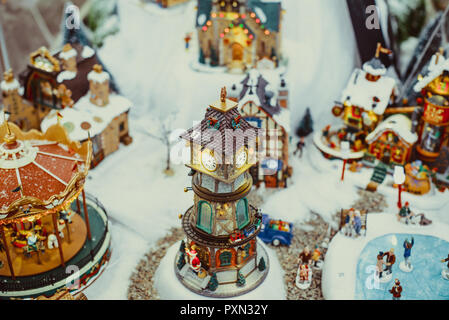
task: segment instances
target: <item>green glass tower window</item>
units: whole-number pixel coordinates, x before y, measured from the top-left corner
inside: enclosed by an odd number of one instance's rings
[[[198,208],[197,227],[200,229],[208,233],[212,233],[213,215],[213,210],[211,205],[206,201],[200,201],[198,204]]]
[[[236,218],[237,226],[240,230],[241,229],[248,225],[249,221],[248,206],[248,202],[246,198],[242,198],[237,202],[236,211]]]

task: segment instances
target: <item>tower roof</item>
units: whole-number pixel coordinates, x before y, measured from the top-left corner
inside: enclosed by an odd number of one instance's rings
[[[186,140],[200,145],[211,150],[228,155],[233,154],[243,146],[254,142],[259,134],[260,130],[252,126],[245,120],[241,116],[237,108],[237,103],[225,98],[226,91],[222,91],[221,99],[210,106],[206,111],[204,119],[199,123],[185,132],[180,137]]]

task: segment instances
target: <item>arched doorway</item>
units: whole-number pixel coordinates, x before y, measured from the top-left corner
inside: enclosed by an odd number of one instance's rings
[[[231,47],[232,51],[232,60],[236,60],[241,61],[243,60],[243,46],[240,44],[236,42],[234,43],[233,43]]]

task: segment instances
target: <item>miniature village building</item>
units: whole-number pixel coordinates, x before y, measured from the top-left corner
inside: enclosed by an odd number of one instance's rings
[[[411,132],[412,126],[411,120],[407,117],[401,114],[397,114],[389,117],[378,125],[375,130],[366,137],[366,142],[368,146],[364,160],[370,162],[372,166],[376,160],[380,161],[392,167],[396,165],[400,165],[402,166],[409,162],[412,152],[413,146],[418,138],[416,134]]]
[[[196,23],[200,50],[199,62],[213,66],[227,66],[229,71],[238,70],[244,70],[250,67],[255,67],[258,61],[265,58],[273,62],[277,67],[281,56],[281,22],[282,10],[280,1],[246,0],[221,0],[217,1],[207,0],[198,0]]]
[[[237,296],[253,289],[263,281],[268,271],[268,257],[263,247],[259,246],[256,237],[261,227],[261,216],[256,208],[249,203],[247,196],[251,189],[252,179],[248,171],[255,162],[258,129],[251,126],[239,113],[237,103],[226,98],[226,91],[222,90],[221,99],[208,107],[204,120],[180,136],[187,141],[190,152],[190,162],[186,165],[192,169],[192,189],[194,193],[194,205],[182,216],[182,224],[186,237],[176,257],[176,273],[179,279],[186,287],[195,292],[206,296],[219,297]]]
[[[102,69],[94,50],[88,46],[77,43],[72,45],[67,43],[60,52],[53,56],[44,46],[30,55],[30,62],[27,69],[19,76],[23,86],[23,100],[18,95],[19,91],[15,89],[13,84],[17,84],[17,80],[11,80],[11,74],[6,74],[1,86],[6,110],[11,113],[11,119],[23,129],[40,129],[44,131],[58,121],[58,115],[69,135],[70,139],[83,142],[91,135],[94,151],[92,164],[93,168],[105,157],[118,149],[121,142],[127,145],[133,141],[129,135],[128,114],[132,104],[128,99],[110,90],[110,75]]]
[[[424,77],[420,77],[414,87],[414,92],[421,92],[424,99],[421,99],[423,103],[422,110],[421,122],[417,129],[419,140],[417,147],[418,157],[424,161],[433,162],[438,158],[443,148],[448,146],[449,128],[449,59],[447,59],[439,52],[432,56],[428,68],[427,73]]]
[[[0,145],[0,178],[2,182],[0,189],[0,233],[1,239],[0,262],[0,298],[31,298],[43,295],[51,296],[59,289],[79,280],[79,286],[70,286],[71,292],[76,293],[99,275],[101,269],[110,258],[110,236],[106,211],[97,200],[85,194],[84,185],[90,166],[92,151],[90,140],[84,143],[72,142],[63,127],[57,124],[51,127],[43,134],[35,130],[24,133],[15,124],[4,122],[0,128],[0,135],[4,141]],[[79,274],[67,273],[66,266],[78,267]]]
[[[337,105],[333,110],[334,115],[338,115],[342,114],[343,120],[347,131],[354,134],[371,132],[382,119],[386,108],[394,101],[396,90],[396,81],[392,78],[385,75],[387,70],[378,57],[375,57],[369,61],[364,63],[362,69],[356,68],[352,74],[346,87],[342,93],[341,100],[343,104],[343,114],[340,109]]]
[[[291,169],[288,164],[290,121],[290,113],[288,109],[288,88],[285,79],[281,77],[268,82],[264,76],[256,69],[252,69],[243,80],[242,82],[233,85],[229,95],[230,99],[234,100],[239,103],[239,110],[245,120],[256,128],[260,128],[264,135],[261,139],[261,145],[258,151],[260,158],[256,166],[252,167],[250,170],[255,185],[259,187],[262,183],[269,188],[282,188],[287,187],[287,178],[291,173]]]

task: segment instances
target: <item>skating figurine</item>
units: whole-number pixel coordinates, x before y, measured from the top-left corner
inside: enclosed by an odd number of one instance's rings
[[[442,277],[446,280],[449,280],[449,253],[448,256],[446,259],[442,259],[441,262],[448,262],[447,267],[448,268],[443,269],[441,275],[442,273]]]
[[[395,300],[400,300],[403,289],[401,285],[400,286],[400,281],[397,279],[395,279],[395,283],[390,291],[389,291],[392,295],[392,299]]]
[[[379,279],[381,279],[383,275],[383,270],[385,263],[385,262],[383,259],[384,254],[381,250],[377,256],[376,273],[376,274]]]
[[[392,274],[392,268],[396,260],[396,258],[394,252],[394,248],[391,248],[389,252],[383,253],[382,258],[386,257],[385,266],[386,266],[384,270],[382,270],[386,273],[380,278],[381,280],[381,282],[387,282],[391,280]]]
[[[414,240],[413,236],[409,242],[406,238],[403,244],[404,250],[404,261],[401,262],[399,266],[402,271],[405,272],[410,272],[413,270],[413,266],[411,265],[410,258],[411,254],[411,250],[414,244]]]

